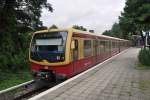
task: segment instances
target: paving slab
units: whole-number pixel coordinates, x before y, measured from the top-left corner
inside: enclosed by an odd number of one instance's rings
[[[129,49],[125,51],[119,55],[108,61],[100,65],[94,69],[69,82],[65,84],[64,84],[58,88],[51,91],[48,91],[44,94],[43,95],[31,98],[30,100],[80,100],[150,100],[150,86],[146,86],[147,87],[142,86],[143,84],[145,85],[146,83],[143,82],[148,81],[150,82],[150,71],[140,71],[135,69],[138,63],[138,58],[137,60],[138,53],[140,49],[138,48],[129,48]]]

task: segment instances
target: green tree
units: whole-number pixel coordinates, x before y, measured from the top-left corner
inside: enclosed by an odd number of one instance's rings
[[[58,29],[58,27],[54,24],[48,29]]]
[[[111,30],[106,30],[101,34],[105,35],[110,36],[113,34],[111,34]]]
[[[143,39],[143,43],[144,41],[145,43],[144,38],[142,31],[144,31],[148,33],[149,33],[150,29],[150,1],[148,0],[127,0],[126,3],[124,10],[124,11],[121,15],[119,23],[122,30],[123,30],[123,34],[125,35],[129,33],[131,33],[135,35],[136,34],[140,34]]]
[[[1,21],[0,28],[0,32],[4,32],[4,33],[11,29],[12,30],[13,28],[17,30],[21,28],[28,27],[26,28],[31,28],[35,29],[41,26],[42,26],[42,22],[40,20],[41,15],[41,11],[43,7],[48,9],[49,11],[53,11],[53,10],[50,4],[46,2],[48,1],[46,0],[1,0],[0,3],[0,23]]]
[[[120,29],[120,25],[118,23],[114,23],[111,30],[112,34],[112,36],[120,38],[125,38],[127,37],[122,37],[122,31]]]
[[[87,29],[82,26],[74,25],[73,24],[73,28],[76,29],[84,31],[87,31]]]
[[[94,30],[89,30],[89,32],[94,33]]]
[[[51,4],[47,3],[47,0],[0,0],[0,47],[0,70],[13,69],[14,71],[19,67],[21,67],[25,65],[26,64],[22,62],[27,62],[24,60],[28,60],[27,56],[28,40],[30,37],[30,36],[29,32],[38,28],[42,26],[42,22],[40,21],[41,13],[42,8],[45,8],[52,12],[53,10],[51,6]]]
[[[114,23],[111,29],[109,30],[104,31],[102,34],[104,35],[116,37],[121,38],[126,38],[127,40],[127,37],[123,37],[122,32],[121,28],[120,30],[120,25],[118,23]]]
[[[42,30],[46,30],[49,29],[45,26],[42,26],[36,29],[38,31]]]

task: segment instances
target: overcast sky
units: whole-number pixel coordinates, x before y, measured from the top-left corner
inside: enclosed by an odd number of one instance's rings
[[[54,9],[53,13],[46,11],[48,10],[43,9],[43,11],[41,19],[42,20],[44,25],[49,27],[53,24],[57,25],[60,28],[68,28],[72,26],[73,25],[80,25],[84,26],[88,29],[94,29],[96,33],[101,33],[106,30],[109,30],[114,22],[118,22],[118,17],[123,9],[125,5],[125,0],[48,0],[48,2],[52,4],[52,6]]]

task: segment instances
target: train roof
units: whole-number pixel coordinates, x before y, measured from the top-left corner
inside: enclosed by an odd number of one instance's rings
[[[91,35],[98,36],[104,38],[112,39],[125,41],[130,41],[128,40],[122,39],[114,37],[104,35],[93,33],[86,31],[76,30],[78,29],[73,29],[74,32],[78,32],[79,33]]]
[[[79,30],[72,28],[68,28],[70,29],[52,29],[48,30],[50,29],[38,31],[34,32],[35,34],[38,33],[42,33],[52,31],[65,31],[72,30],[74,32],[85,34],[94,36],[98,36],[98,37],[111,39],[125,41],[130,41],[128,40],[122,39],[114,37],[103,35],[95,33],[93,33],[86,31]]]

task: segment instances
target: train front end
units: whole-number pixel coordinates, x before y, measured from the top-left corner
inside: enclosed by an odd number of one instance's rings
[[[68,37],[71,37],[68,30],[50,30],[52,31],[47,30],[45,31],[35,32],[32,37],[30,45],[29,54],[29,59],[31,66],[33,77],[36,81],[53,82],[57,81],[58,80],[62,80],[66,79],[69,75],[69,71],[68,67],[69,65],[69,53],[70,43],[71,39]]]

